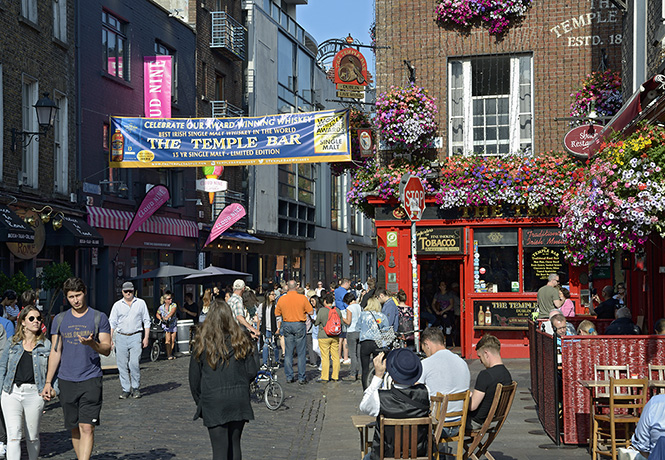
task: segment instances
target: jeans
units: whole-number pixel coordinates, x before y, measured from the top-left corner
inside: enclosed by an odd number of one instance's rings
[[[294,348],[298,355],[298,381],[306,381],[306,329],[305,322],[282,322],[281,331],[285,340],[285,347],[284,368],[287,381],[294,381],[293,360]]]
[[[268,344],[272,343],[273,347],[274,355],[273,365],[277,365],[279,361],[279,350],[275,342],[273,332],[265,330],[265,336],[263,341],[262,360],[263,365],[267,365],[269,352],[269,348]]]
[[[351,376],[358,376],[360,367],[360,353],[359,338],[360,332],[347,332],[347,340],[349,352],[349,357],[351,361],[350,370]]]
[[[23,414],[25,414],[26,444],[29,459],[34,460],[38,458],[40,448],[39,429],[44,403],[35,384],[24,384],[20,387],[13,385],[12,394],[3,391],[1,399],[7,432],[7,459],[21,459],[21,448],[20,444],[23,430],[24,422]]]
[[[139,363],[142,351],[142,334],[138,333],[130,336],[126,336],[116,332],[115,337],[115,346],[119,378],[123,392],[131,392],[132,389],[139,389],[140,385],[140,370]]]
[[[318,341],[321,353],[321,380],[325,381],[329,380],[330,360],[332,360],[332,380],[339,380],[340,360],[339,348],[341,339],[336,337],[332,338],[318,339]]]

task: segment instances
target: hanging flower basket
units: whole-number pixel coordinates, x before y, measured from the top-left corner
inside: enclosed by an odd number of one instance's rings
[[[621,77],[618,72],[608,70],[604,72],[593,72],[586,77],[582,82],[581,88],[570,96],[574,98],[570,108],[572,117],[587,117],[593,110],[598,116],[605,117],[610,117],[616,114],[623,104],[621,91],[622,87]]]
[[[502,157],[462,156],[451,157],[442,165],[439,188],[436,199],[442,210],[466,206],[497,205],[501,204],[520,205],[533,209],[543,206],[559,206],[562,198],[577,176],[582,176],[582,165],[563,153],[550,153],[542,155],[530,156],[514,155]]]
[[[338,176],[347,171],[353,171],[359,168],[365,168],[370,158],[360,156],[360,147],[358,137],[358,129],[367,128],[372,128],[372,124],[368,114],[352,107],[349,114],[349,123],[351,142],[352,162],[330,162],[331,174]],[[372,157],[376,155],[373,152]]]
[[[568,243],[566,250],[568,259],[576,265],[606,260],[608,256],[619,250],[637,252],[654,232],[665,237],[665,128],[645,125],[624,140],[615,140],[602,146],[601,151],[591,164],[589,173],[564,196],[560,210],[562,216],[560,220],[564,238]]]
[[[437,22],[441,25],[451,24],[465,27],[469,27],[477,23],[488,25],[490,34],[500,35],[513,23],[523,17],[531,4],[531,0],[440,0],[435,10]]]
[[[403,87],[391,86],[388,92],[383,93],[377,98],[375,122],[382,138],[391,149],[398,153],[420,154],[432,146],[437,127],[436,116],[438,112],[434,98],[429,96],[427,90],[414,85]]]

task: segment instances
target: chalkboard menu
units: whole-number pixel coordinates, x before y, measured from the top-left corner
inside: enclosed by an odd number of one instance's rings
[[[538,302],[532,301],[497,301],[484,300],[480,301],[473,301],[474,319],[475,326],[479,328],[486,327],[498,328],[503,327],[522,327],[526,329],[528,327],[527,323],[531,316],[532,311],[536,308]]]
[[[550,246],[561,247],[565,246],[565,242],[562,238],[559,227],[547,227],[543,228],[523,228],[523,247],[537,247]]]
[[[417,230],[416,234],[417,242],[417,251],[421,254],[463,254],[463,228],[449,228],[427,228]]]

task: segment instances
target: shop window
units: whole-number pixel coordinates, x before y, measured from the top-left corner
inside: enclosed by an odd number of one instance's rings
[[[475,287],[475,292],[517,292],[519,288],[518,253],[518,229],[509,229],[495,228],[493,229],[474,229],[474,260],[478,261],[477,267],[474,267],[474,275],[477,275]]]
[[[158,41],[156,41],[154,47],[156,55],[167,55],[171,56],[171,99],[173,104],[176,104],[178,101],[178,66],[177,55],[176,50],[169,47]]]
[[[129,50],[126,35],[126,24],[121,21],[105,10],[102,14],[103,29],[102,27],[103,66],[107,74],[129,81]]]
[[[449,62],[449,102],[450,110],[449,133],[449,150],[451,154],[462,154],[503,155],[520,151],[530,151],[533,143],[532,120],[533,116],[532,99],[532,56],[485,56],[460,60],[456,59]]]
[[[343,278],[343,255],[338,253],[332,253],[333,271],[333,275],[332,273],[333,278],[330,282],[337,284],[338,281]]]
[[[346,184],[346,175],[337,176],[331,175],[331,229],[345,232],[347,229],[347,210],[345,198]]]
[[[564,242],[561,238],[557,228],[524,228],[523,233],[523,248],[524,292],[537,292],[547,281],[550,274],[555,273],[559,275],[560,286],[565,286],[569,285],[569,265],[566,261],[563,254]],[[547,245],[543,244],[547,241]]]

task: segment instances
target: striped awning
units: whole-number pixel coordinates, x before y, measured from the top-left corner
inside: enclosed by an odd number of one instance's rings
[[[196,222],[174,218],[155,216],[153,215],[145,222],[141,226],[138,231],[142,232],[186,237],[197,238],[199,230]],[[113,209],[108,209],[91,206],[87,206],[87,217],[89,225],[98,228],[102,228],[120,230],[128,230],[134,214],[132,212]]]

